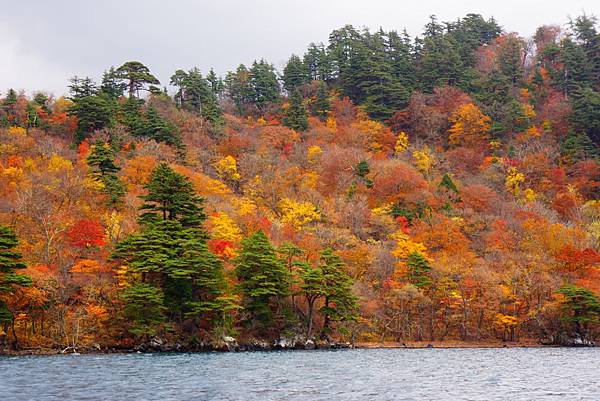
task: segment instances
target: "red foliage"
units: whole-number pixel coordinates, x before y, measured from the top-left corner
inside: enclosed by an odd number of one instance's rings
[[[575,248],[572,244],[568,244],[562,247],[562,248],[556,257],[557,260],[563,262],[566,270],[571,271],[576,271],[600,263],[600,253],[590,248],[580,249]]]
[[[97,221],[85,219],[81,219],[74,224],[67,232],[66,235],[70,243],[74,246],[82,248],[99,247],[105,245],[105,227]]]
[[[230,251],[233,247],[233,243],[231,241],[216,239],[210,239],[208,243],[209,250],[216,255],[220,257],[229,257]]]

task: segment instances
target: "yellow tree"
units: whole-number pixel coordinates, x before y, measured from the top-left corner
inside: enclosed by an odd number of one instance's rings
[[[452,145],[465,145],[470,146],[479,144],[487,140],[488,136],[488,132],[491,126],[491,119],[481,112],[479,108],[472,103],[468,103],[459,107],[450,117],[450,121],[452,125],[449,131],[449,143]]]

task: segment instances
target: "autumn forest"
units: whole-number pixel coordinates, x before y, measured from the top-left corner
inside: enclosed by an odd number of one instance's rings
[[[332,347],[340,344],[421,341],[529,341],[552,345],[586,344],[600,337],[600,32],[596,18],[585,14],[558,25],[540,26],[531,38],[505,31],[497,21],[472,13],[454,22],[440,22],[433,16],[416,38],[405,32],[360,29],[349,25],[333,31],[324,43],[312,43],[278,70],[267,59],[241,65],[222,76],[196,68],[176,70],[170,77],[157,77],[142,60],[109,66],[101,77],[72,77],[67,95],[4,89],[0,96],[0,351],[31,350],[194,350],[283,347]]]

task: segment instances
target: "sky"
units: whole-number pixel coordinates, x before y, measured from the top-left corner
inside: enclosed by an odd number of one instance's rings
[[[600,0],[462,0],[301,0],[50,0],[0,0],[0,95],[12,88],[29,92],[44,91],[60,96],[66,92],[69,78],[73,76],[89,76],[98,80],[104,70],[130,60],[143,61],[163,84],[168,84],[169,78],[176,69],[187,69],[196,66],[206,73],[212,66],[220,76],[243,62],[249,64],[255,59],[266,58],[280,70],[292,53],[302,54],[309,42],[326,42],[329,32],[346,24],[374,29],[399,30],[406,29],[412,35],[420,34],[430,15],[435,14],[440,21],[452,21],[469,13],[478,13],[487,18],[494,17],[506,31],[518,33],[526,37],[532,35],[538,26],[549,24],[565,25],[568,19],[586,13],[600,16]]]

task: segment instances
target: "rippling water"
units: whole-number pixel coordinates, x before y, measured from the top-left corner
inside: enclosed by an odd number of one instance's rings
[[[0,359],[0,400],[261,400],[370,400],[600,400],[600,349],[367,349],[363,350],[185,354],[146,354],[12,357]]]

